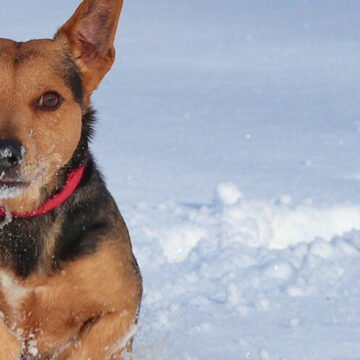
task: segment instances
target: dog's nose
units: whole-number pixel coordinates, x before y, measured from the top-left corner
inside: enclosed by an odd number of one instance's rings
[[[12,139],[0,139],[0,170],[4,171],[12,168],[20,164],[25,154],[24,148],[20,142],[16,140]]]

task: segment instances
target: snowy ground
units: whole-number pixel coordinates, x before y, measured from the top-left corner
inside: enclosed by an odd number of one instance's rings
[[[136,360],[360,360],[360,354],[360,96],[360,2],[356,0],[183,0],[125,1],[117,44],[119,60],[93,99],[100,117],[94,151],[130,228],[136,253],[144,276],[145,293],[135,350]],[[44,0],[3,2],[0,18],[1,36],[22,39],[50,35],[73,11],[76,2],[68,0],[48,2]]]

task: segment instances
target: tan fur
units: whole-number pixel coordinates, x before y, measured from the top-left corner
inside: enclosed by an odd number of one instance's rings
[[[56,240],[61,232],[61,227],[59,222],[54,222],[51,231],[46,233],[44,236],[44,246],[42,249],[38,270],[37,270],[39,274],[45,275],[51,273],[52,267],[52,258],[55,252]]]
[[[11,333],[10,331],[0,319],[0,338],[1,342],[0,351],[0,359],[3,360],[18,360],[21,349],[21,346],[19,341],[15,335],[15,334]]]

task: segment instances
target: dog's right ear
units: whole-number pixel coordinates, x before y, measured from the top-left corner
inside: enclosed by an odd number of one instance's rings
[[[62,28],[56,34],[55,39],[62,42],[70,53],[81,73],[84,89],[84,101],[85,105],[89,105],[91,93],[97,88],[99,83],[112,66],[115,57],[114,40],[117,27],[122,7],[123,0],[84,0],[74,14]]]

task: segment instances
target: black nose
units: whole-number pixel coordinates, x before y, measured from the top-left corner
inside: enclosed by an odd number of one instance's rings
[[[22,145],[19,141],[12,139],[0,139],[0,170],[4,171],[12,168],[20,164],[25,154],[25,151]]]

